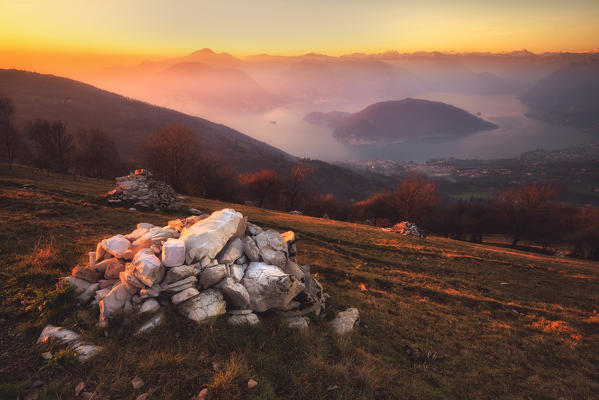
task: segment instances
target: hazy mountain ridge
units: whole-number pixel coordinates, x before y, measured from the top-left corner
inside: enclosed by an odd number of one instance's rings
[[[75,133],[80,129],[100,129],[112,138],[116,143],[122,159],[126,159],[143,167],[142,156],[143,144],[157,131],[168,124],[175,123],[192,130],[197,136],[203,154],[222,159],[224,163],[230,165],[238,172],[251,172],[269,168],[283,175],[287,174],[297,158],[274,147],[223,125],[176,111],[135,100],[66,78],[24,71],[0,69],[0,94],[10,97],[14,101],[16,125],[23,128],[28,120],[39,118],[65,121],[68,133]],[[323,162],[306,160],[313,172],[310,178],[314,190],[321,193],[332,193],[341,198],[361,198],[391,183],[388,179],[372,174],[363,174]]]
[[[444,103],[418,99],[408,98],[403,100],[379,102],[371,105],[358,112],[352,114],[339,112],[323,113],[311,113],[304,117],[306,121],[332,127],[334,128],[333,135],[340,140],[352,144],[381,143],[396,143],[411,139],[418,139],[432,137],[457,137],[484,130],[496,129],[497,125],[484,120],[461,109]]]
[[[533,110],[528,116],[548,122],[566,125],[593,127],[599,131],[599,60],[590,59],[585,62],[573,63],[556,71],[547,77],[541,80],[533,87],[520,97],[521,101]]]

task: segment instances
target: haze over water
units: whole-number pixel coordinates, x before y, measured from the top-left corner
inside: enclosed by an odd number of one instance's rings
[[[538,149],[551,150],[591,142],[594,136],[578,128],[554,125],[526,117],[527,108],[513,95],[484,95],[438,92],[430,92],[415,96],[419,98],[444,102],[463,109],[473,114],[481,113],[480,117],[498,125],[498,129],[480,132],[457,139],[433,139],[409,141],[397,144],[385,145],[348,145],[340,142],[333,137],[331,128],[317,126],[303,121],[305,114],[314,111],[331,111],[335,110],[353,112],[358,111],[370,104],[345,104],[337,106],[329,105],[325,107],[305,106],[285,106],[262,113],[250,114],[233,113],[202,116],[241,131],[251,136],[281,149],[293,155],[330,161],[381,159],[421,162],[436,158],[469,158],[490,159],[518,157],[522,152]]]

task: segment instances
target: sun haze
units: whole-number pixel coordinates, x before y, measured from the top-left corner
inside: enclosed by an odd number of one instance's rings
[[[261,53],[288,55],[315,52],[337,55],[354,52],[379,52],[394,49],[401,52],[426,51],[486,51],[499,52],[525,48],[534,52],[557,51],[588,51],[596,47],[599,34],[599,3],[593,0],[553,1],[518,1],[486,2],[462,0],[451,2],[428,0],[418,2],[378,0],[366,2],[354,0],[285,2],[276,0],[242,1],[126,1],[84,1],[61,0],[55,1],[0,1],[0,67],[42,66],[53,62],[51,55],[61,54],[68,63],[95,65],[134,62],[148,58],[170,56],[208,47],[240,56]]]

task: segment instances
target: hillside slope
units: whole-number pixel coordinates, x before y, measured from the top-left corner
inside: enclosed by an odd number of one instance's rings
[[[239,172],[252,172],[264,169],[272,169],[283,175],[288,173],[296,158],[274,147],[220,124],[128,98],[76,81],[55,76],[15,70],[0,70],[0,94],[14,99],[16,123],[23,127],[27,121],[37,118],[66,122],[68,132],[74,134],[80,129],[101,129],[115,140],[122,159],[127,159],[134,164],[142,158],[143,145],[153,134],[167,124],[176,123],[184,126],[193,131],[199,140],[203,152],[221,159]],[[382,189],[394,182],[372,174],[362,174],[318,161],[310,161],[315,173],[311,177],[311,184],[316,192],[333,194],[344,199],[355,198],[359,199]]]
[[[356,113],[350,114],[335,111],[328,113],[310,113],[304,119],[308,122],[334,127],[333,135],[339,140],[353,144],[370,143],[389,143],[400,142],[411,139],[418,139],[430,137],[458,137],[484,130],[494,129],[498,126],[486,121],[463,110],[445,103],[418,99],[407,98],[399,101],[386,101],[373,104]]]
[[[187,399],[206,386],[212,399],[279,398],[302,399],[376,398],[381,399],[597,398],[599,383],[596,366],[599,359],[599,264],[436,238],[419,239],[404,237],[367,226],[288,214],[194,198],[185,199],[184,204],[206,212],[231,206],[248,216],[250,221],[282,231],[292,229],[297,233],[299,263],[309,263],[331,297],[326,315],[312,318],[306,335],[287,329],[275,314],[264,316],[260,327],[230,327],[223,318],[199,326],[172,311],[167,324],[148,335],[133,337],[137,321],[122,327],[113,327],[106,336],[79,316],[74,309],[64,305],[65,293],[54,284],[88,253],[101,238],[132,229],[140,221],[164,223],[178,214],[145,213],[104,206],[101,196],[111,185],[73,177],[32,175],[32,170],[18,169],[12,174],[0,168],[0,239],[3,243],[0,276],[2,330],[0,334],[0,398],[14,398],[39,380],[39,398],[69,398],[80,380],[99,398],[135,398],[151,387],[157,388],[152,398]],[[59,347],[40,347],[32,345],[45,323],[63,324],[82,333],[87,339],[108,349],[89,364],[77,365],[70,354],[58,351]],[[335,336],[327,323],[337,312],[351,306],[359,307],[361,320],[352,335],[341,339]],[[41,257],[45,242],[57,252],[57,259]],[[146,383],[143,389],[133,391],[130,380],[137,375]],[[40,353],[51,350],[54,358],[45,362]],[[246,388],[250,377],[259,383],[255,389]]]

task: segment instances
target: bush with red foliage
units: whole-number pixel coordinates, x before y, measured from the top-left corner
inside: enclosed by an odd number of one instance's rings
[[[265,202],[275,206],[279,206],[281,181],[278,175],[275,171],[264,169],[258,172],[244,174],[239,176],[239,184],[248,197],[256,201],[258,207],[264,206]]]

